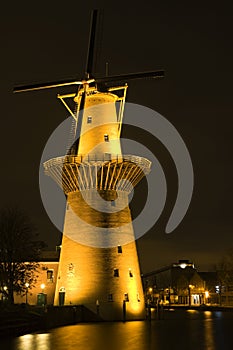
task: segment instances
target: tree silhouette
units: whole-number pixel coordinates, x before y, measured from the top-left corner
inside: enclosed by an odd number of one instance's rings
[[[24,212],[18,208],[3,208],[0,212],[0,282],[1,292],[10,303],[14,304],[14,293],[25,294],[28,288],[34,287],[37,277],[37,270],[39,266],[39,258],[41,249],[45,247],[45,244],[41,241],[36,240],[38,235],[36,230],[30,220]],[[25,286],[28,282],[29,287]]]
[[[217,266],[216,269],[218,272],[219,279],[222,285],[228,286],[229,285],[233,285],[233,248],[229,248],[226,253],[222,258],[222,259]]]

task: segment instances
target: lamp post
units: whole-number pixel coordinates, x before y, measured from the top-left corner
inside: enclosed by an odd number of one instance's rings
[[[100,304],[98,298],[96,301],[96,312],[98,316],[99,314]]]
[[[194,286],[190,284],[188,287],[188,297],[189,301],[188,299],[189,303],[189,306],[191,306],[191,289],[195,287]]]
[[[26,291],[26,304],[28,304],[28,293],[29,283],[27,282],[25,283]]]
[[[46,302],[46,298],[44,293],[45,285],[46,284],[42,283],[41,286],[42,291],[41,296],[42,297],[41,302],[42,306],[44,306],[45,308]]]
[[[3,290],[6,292],[8,288],[6,287],[8,286],[3,286]],[[2,292],[2,300],[4,300],[6,298],[4,294]]]
[[[205,304],[208,304],[209,300],[208,301],[209,297],[209,291],[205,291]]]
[[[149,295],[150,303],[154,302],[153,301],[153,289],[151,286],[149,289]]]

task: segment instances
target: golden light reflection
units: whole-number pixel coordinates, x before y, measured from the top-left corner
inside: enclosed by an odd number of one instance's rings
[[[50,348],[50,334],[48,333],[43,333],[41,334],[37,334],[36,336],[36,340],[37,348],[35,349],[42,350],[49,350]]]
[[[205,349],[209,349],[214,350],[216,349],[215,344],[214,334],[213,325],[213,318],[211,317],[212,313],[211,311],[205,311],[205,313],[204,313],[206,318],[204,324],[204,333],[205,345]]]
[[[18,338],[18,349],[21,350],[29,349],[33,349],[34,337],[32,334],[27,334]]]
[[[19,337],[17,341],[17,349],[20,350],[50,350],[50,334],[48,333],[42,333],[40,334],[27,334]]]
[[[188,308],[187,312],[192,313],[197,313],[198,311],[199,310],[189,309]]]
[[[206,317],[208,317],[212,315],[212,312],[210,311],[204,311],[205,318]]]

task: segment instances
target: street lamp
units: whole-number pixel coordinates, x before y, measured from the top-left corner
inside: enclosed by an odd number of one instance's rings
[[[99,311],[100,305],[98,298],[96,301],[96,311],[97,315],[99,315]]]
[[[150,287],[148,289],[148,299],[150,302],[150,304],[153,300],[153,289],[154,288]]]
[[[43,282],[41,285],[42,293],[44,293],[45,284]]]
[[[210,291],[205,291],[205,303],[208,304],[209,292]]]
[[[191,306],[191,289],[195,287],[194,286],[190,284],[188,287],[188,292],[189,296],[188,294],[189,302],[189,306]]]
[[[8,286],[3,286],[3,290],[6,292],[8,288],[6,287]],[[2,299],[3,301],[6,297],[2,292]]]
[[[29,283],[27,282],[25,283],[26,291],[26,304],[28,304],[28,293]]]
[[[41,305],[45,307],[46,303],[46,294],[44,294],[45,285],[43,282],[40,287],[41,287],[42,291],[41,296]]]

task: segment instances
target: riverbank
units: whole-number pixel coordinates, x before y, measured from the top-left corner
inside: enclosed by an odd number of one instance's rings
[[[38,331],[46,331],[52,328],[80,323],[97,322],[103,321],[99,315],[97,315],[81,305],[73,306],[65,306],[61,307],[55,306],[40,307],[23,304],[21,305],[14,305],[2,307],[0,310],[0,337],[8,337],[17,336]]]
[[[13,337],[35,332],[40,331],[47,331],[54,328],[69,325],[73,325],[81,323],[92,323],[105,322],[99,315],[97,315],[82,305],[57,307],[59,306],[38,307],[23,304],[21,305],[15,305],[6,307],[0,309],[0,337]],[[161,308],[164,310],[188,310],[190,309],[200,311],[221,311],[226,312],[228,311],[233,312],[233,307],[204,305],[198,306],[194,305],[190,306],[186,305],[166,305]],[[151,307],[151,311],[155,308]],[[147,318],[151,320],[151,317]],[[158,319],[160,318],[156,317],[154,318]]]
[[[43,311],[30,308],[28,308],[23,304],[21,305],[5,306],[0,308],[0,337],[7,337],[16,336],[33,332],[39,329],[42,325],[43,315]]]
[[[163,308],[166,309],[181,309],[186,310],[191,309],[201,311],[233,311],[233,307],[232,306],[228,306],[210,305],[203,304],[201,305],[181,305],[174,304],[170,305],[164,305]]]

